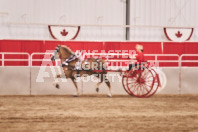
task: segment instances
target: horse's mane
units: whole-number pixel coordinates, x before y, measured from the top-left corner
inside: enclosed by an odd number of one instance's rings
[[[67,52],[71,54],[73,54],[73,51],[68,47],[64,45],[61,45],[62,48]]]

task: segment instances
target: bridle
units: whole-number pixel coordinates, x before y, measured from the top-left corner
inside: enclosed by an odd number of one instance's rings
[[[58,53],[60,50],[60,46],[57,46],[55,49],[56,52]]]
[[[55,61],[53,60],[58,59],[56,57],[57,55],[60,51],[61,46],[58,45],[55,49],[54,52],[54,54],[51,58],[52,61]],[[73,55],[75,54],[72,54],[72,55],[66,58],[62,58],[60,57],[61,55],[58,57],[61,59],[67,60],[68,59]],[[67,66],[71,67],[75,67],[73,66],[67,65]],[[63,66],[63,65],[64,64],[60,65]],[[60,52],[60,54],[61,54],[61,53]]]
[[[58,59],[56,57],[58,53],[59,51],[60,53],[60,48],[62,47],[58,45],[55,49],[54,51],[54,55],[52,55],[51,60],[51,61],[55,61],[53,60]],[[63,59],[65,58],[61,58],[59,59]]]

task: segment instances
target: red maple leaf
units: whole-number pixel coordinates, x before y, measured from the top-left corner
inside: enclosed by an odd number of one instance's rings
[[[182,32],[181,34],[179,30],[176,34],[175,34],[177,38],[180,38],[182,36]]]
[[[66,36],[68,33],[68,31],[67,33],[65,29],[62,29],[64,30],[60,32],[62,36]]]

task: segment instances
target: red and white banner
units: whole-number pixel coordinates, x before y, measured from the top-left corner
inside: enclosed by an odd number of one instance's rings
[[[170,28],[166,27],[165,29],[164,27],[164,32],[166,37],[167,37],[168,40],[178,42],[188,41],[191,37],[193,32],[193,28]]]
[[[55,39],[62,41],[74,40],[77,36],[80,30],[80,26],[60,26],[54,25],[50,25],[48,26],[49,30],[49,31],[52,37]]]

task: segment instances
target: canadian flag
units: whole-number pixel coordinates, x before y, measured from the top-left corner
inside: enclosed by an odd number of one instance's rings
[[[188,41],[191,37],[193,32],[193,28],[180,28],[166,27],[165,29],[164,27],[164,32],[166,37],[167,37],[168,40],[173,41],[179,42]]]
[[[54,39],[57,39],[62,41],[73,40],[76,38],[80,30],[80,26],[65,26],[53,25],[49,25],[48,28],[51,35]]]

